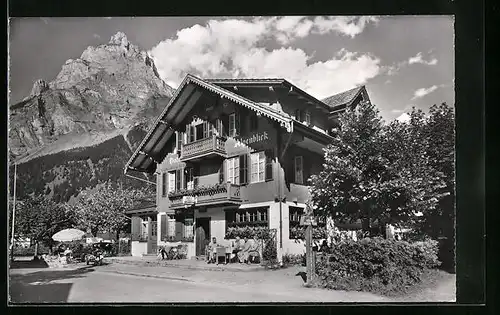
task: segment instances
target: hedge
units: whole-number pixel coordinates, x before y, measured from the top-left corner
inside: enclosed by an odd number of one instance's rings
[[[327,254],[319,255],[316,267],[318,285],[329,289],[365,291],[383,294],[399,293],[403,292],[411,286],[420,282],[424,271],[437,267],[440,263],[437,258],[438,246],[437,241],[430,241],[410,243],[403,241],[388,240],[379,237],[375,238],[366,238],[356,242],[350,240],[334,243]]]

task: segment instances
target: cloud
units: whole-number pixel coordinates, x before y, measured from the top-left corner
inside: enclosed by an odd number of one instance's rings
[[[111,17],[103,17],[103,19],[109,20],[113,18]]]
[[[404,109],[394,109],[390,111],[392,112],[390,113],[397,113],[395,114],[399,113],[403,113],[404,111]]]
[[[45,24],[49,24],[49,23],[51,19],[49,18],[44,17],[40,17],[40,20]]]
[[[395,119],[398,121],[404,123],[409,121],[410,119],[410,118],[409,114],[405,113],[402,114]]]
[[[444,85],[433,85],[433,86],[426,88],[420,88],[415,91],[413,96],[412,99],[413,100],[424,97],[425,96],[433,92],[439,88],[442,87],[444,87]]]
[[[374,16],[354,17],[343,16],[341,17],[316,17],[314,21],[315,25],[317,25],[317,32],[322,34],[334,31],[347,36],[354,37],[362,32],[368,23],[373,23],[377,24],[379,22],[379,18]]]
[[[97,34],[95,34],[94,32],[93,37],[97,39],[101,39],[101,36]]]
[[[424,60],[422,57],[422,53],[418,52],[415,56],[411,57],[407,60],[398,62],[388,66],[383,66],[383,72],[390,76],[397,74],[401,69],[409,65],[416,64],[435,65],[439,62],[438,61],[435,57],[429,60]],[[432,48],[428,53],[430,54],[433,50]]]
[[[429,65],[436,65],[438,61],[436,58],[432,58],[432,59],[427,61],[422,58],[422,53],[420,52],[416,55],[408,59],[408,64],[413,64],[417,63]]]
[[[187,72],[204,77],[282,77],[288,79],[318,98],[322,98],[364,83],[380,73],[379,59],[369,54],[360,54],[343,49],[326,60],[311,63],[312,57],[301,49],[287,47],[271,50],[266,49],[263,44],[266,40],[273,39],[284,44],[313,33],[333,32],[355,36],[370,22],[375,22],[375,18],[318,18],[313,20],[303,17],[289,17],[255,18],[251,20],[233,19],[211,20],[204,26],[198,24],[178,31],[175,37],[164,40],[151,49],[149,53],[153,57],[160,76],[170,85],[176,87]]]

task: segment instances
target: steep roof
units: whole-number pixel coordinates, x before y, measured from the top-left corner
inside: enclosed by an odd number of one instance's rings
[[[328,97],[322,100],[322,102],[323,102],[332,108],[352,102],[357,96],[365,87],[364,85],[333,95]]]
[[[178,101],[178,99],[190,94],[191,92],[184,93],[186,87],[194,85],[228,99],[236,103],[261,113],[264,116],[276,121],[283,127],[290,131],[292,130],[292,123],[293,119],[288,115],[272,108],[252,101],[223,88],[201,79],[188,73],[169,102],[150,129],[147,134],[125,166],[125,173],[129,170],[153,173],[155,169],[155,163],[164,159],[167,154],[163,149],[165,144],[173,133],[177,123],[187,114],[190,108],[184,105],[184,101]],[[164,120],[167,115],[173,116],[170,121]]]

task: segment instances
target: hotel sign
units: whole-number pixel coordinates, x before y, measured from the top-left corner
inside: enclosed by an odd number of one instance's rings
[[[265,132],[257,133],[249,137],[238,139],[235,145],[236,149],[238,147],[246,147],[247,145],[262,142],[269,139],[267,131],[263,131]]]
[[[225,144],[226,151],[228,155],[232,155],[250,153],[254,145],[261,146],[270,140],[271,137],[267,131],[261,131],[263,132],[258,132],[246,137],[236,138],[230,138],[226,140],[226,146]]]

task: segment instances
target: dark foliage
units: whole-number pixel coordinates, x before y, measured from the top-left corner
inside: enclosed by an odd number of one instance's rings
[[[359,241],[343,241],[332,245],[328,254],[318,255],[316,269],[320,285],[329,289],[366,291],[384,294],[390,294],[403,292],[412,286],[420,282],[423,274],[426,270],[437,267],[440,263],[437,258],[438,245],[436,241],[431,241],[410,243],[402,241],[395,241],[378,238],[366,238]]]
[[[24,188],[18,190],[17,198],[22,199],[29,194],[49,194],[53,192],[52,199],[56,202],[66,202],[73,196],[77,196],[82,189],[89,187],[94,187],[99,183],[110,181],[116,183],[122,183],[124,187],[143,188],[144,183],[125,177],[123,173],[124,166],[132,153],[129,148],[123,136],[117,136],[95,146],[64,151],[36,158],[25,163],[18,165],[18,176],[17,185]],[[10,173],[13,174],[13,168]]]

